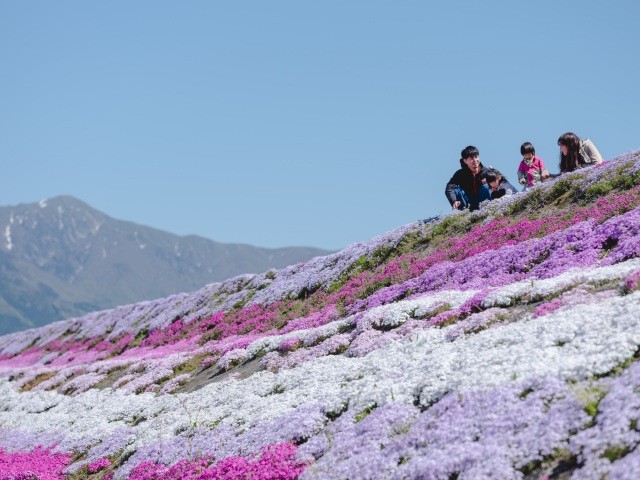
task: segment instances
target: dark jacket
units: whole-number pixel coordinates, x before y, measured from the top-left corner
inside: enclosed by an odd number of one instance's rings
[[[495,191],[491,191],[491,200],[496,199],[501,197],[507,194],[513,194],[517,192],[516,188],[512,185],[503,177],[498,186],[498,189]]]
[[[479,201],[478,196],[483,185],[483,181],[485,168],[480,162],[480,172],[474,176],[469,168],[465,164],[461,162],[462,168],[456,171],[447,184],[445,190],[445,194],[451,205],[456,201],[455,189],[458,187],[462,188],[466,193],[469,199],[471,210],[477,210],[479,207]]]

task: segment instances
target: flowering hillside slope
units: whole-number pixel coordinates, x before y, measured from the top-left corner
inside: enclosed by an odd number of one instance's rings
[[[0,338],[0,479],[344,479],[637,479],[640,472],[640,296],[640,151],[620,156],[602,165],[566,174],[531,191],[488,203],[479,212],[461,212],[409,225],[340,252],[281,270],[242,276],[190,293],[95,313]]]

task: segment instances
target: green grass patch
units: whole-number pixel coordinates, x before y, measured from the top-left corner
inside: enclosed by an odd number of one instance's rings
[[[611,446],[604,451],[603,457],[608,459],[609,461],[613,462],[620,459],[627,455],[630,451],[629,447],[623,446]]]
[[[377,408],[377,405],[378,404],[374,403],[355,415],[355,422],[357,423],[361,421],[368,416]]]

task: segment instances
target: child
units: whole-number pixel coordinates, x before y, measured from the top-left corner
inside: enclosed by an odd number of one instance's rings
[[[489,167],[484,171],[484,176],[486,183],[490,190],[490,196],[491,200],[500,198],[503,196],[518,193],[514,186],[510,184],[506,178],[496,169]]]
[[[518,169],[518,179],[520,184],[525,185],[525,188],[532,187],[536,184],[541,182],[549,177],[549,174],[544,164],[543,160],[535,155],[535,148],[529,141],[522,144],[520,151],[523,157]]]

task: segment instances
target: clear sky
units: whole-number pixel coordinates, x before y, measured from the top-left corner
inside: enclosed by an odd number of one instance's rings
[[[0,205],[17,205],[63,194],[72,195],[115,218],[139,223],[182,235],[195,234],[219,241],[271,247],[306,245],[334,249],[365,240],[406,223],[451,211],[442,190],[457,167],[461,149],[470,143],[479,148],[483,164],[497,167],[515,183],[520,143],[531,140],[551,171],[557,172],[559,135],[567,131],[592,139],[606,159],[640,147],[640,1],[379,1],[375,0],[269,1],[0,1]]]

